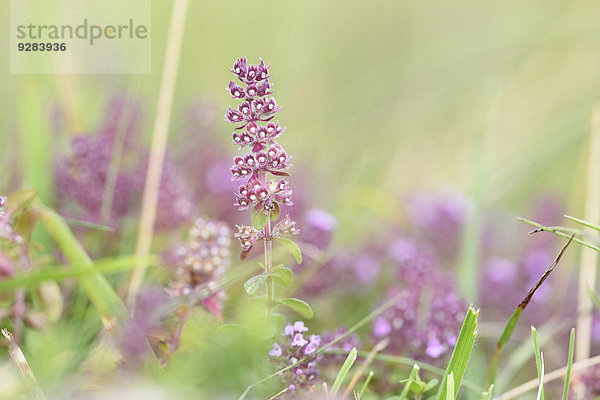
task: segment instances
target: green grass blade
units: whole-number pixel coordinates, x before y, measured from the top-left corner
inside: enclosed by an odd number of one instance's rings
[[[411,366],[418,362],[421,370],[429,372],[437,376],[442,377],[445,375],[445,370],[419,360],[416,360],[412,358],[397,356],[386,354],[375,354],[373,357],[374,360],[381,361],[387,363]],[[483,388],[472,382],[467,379],[463,378],[461,385],[474,394],[479,395],[483,392]],[[332,354],[345,355],[346,353],[340,349],[329,349],[324,352],[327,354]],[[369,357],[370,352],[366,351],[358,351],[358,356],[364,358]]]
[[[117,321],[122,321],[127,315],[126,307],[123,302],[102,274],[98,271],[94,269],[94,265],[92,261],[62,218],[48,208],[42,207],[38,207],[39,216],[47,231],[57,244],[59,248],[69,263],[78,265],[83,269],[90,270],[89,274],[78,275],[78,281],[98,313],[105,328],[111,330]]]
[[[21,147],[23,181],[25,186],[34,187],[39,193],[38,197],[47,204],[51,202],[54,196],[53,175],[53,146],[54,135],[49,130],[48,118],[40,88],[31,82],[22,88],[23,92],[17,98],[19,105],[19,140]],[[43,231],[35,229],[33,233],[35,242],[48,246],[49,242]]]
[[[359,392],[359,399],[361,399],[363,397],[364,393],[370,382],[374,374],[373,371],[370,371],[361,388]]]
[[[332,386],[331,393],[335,394],[338,392],[342,384],[346,377],[356,360],[357,356],[357,352],[356,348],[353,348],[348,355],[337,376]]]
[[[536,400],[544,400],[544,373],[545,375],[544,369],[544,365],[543,352],[540,352],[540,363],[541,367],[540,374],[540,379],[537,397],[536,396]]]
[[[518,376],[523,369],[535,356],[531,351],[531,343],[525,341],[520,343],[508,354],[501,371],[498,374],[495,384],[496,387],[500,387],[507,388],[511,386],[511,382]],[[538,334],[539,346],[543,348],[546,344],[551,343],[555,340],[557,336],[561,335],[570,328],[570,324],[558,317],[554,317],[544,323],[540,330],[544,335]]]
[[[448,375],[447,379],[447,383],[446,387],[447,391],[446,392],[446,400],[455,400],[454,391],[455,388],[454,383],[454,376],[452,372]]]
[[[509,340],[520,317],[524,309],[521,307],[517,307],[513,312],[506,325],[496,345],[496,348],[490,364],[490,369],[488,375],[488,384],[491,385],[495,383],[498,362],[501,351],[504,346]]]
[[[536,362],[537,369],[539,381],[539,387],[537,399],[540,400],[544,400],[543,377],[544,373],[543,358],[542,352],[540,350],[537,335],[537,330],[532,325],[531,329],[534,346]]]
[[[573,360],[574,347],[575,337],[575,328],[571,328],[569,348],[568,358],[567,369],[566,373],[562,399],[564,400],[568,400],[568,396],[570,383],[571,372]]]
[[[94,269],[84,264],[76,264],[51,266],[24,274],[0,280],[0,293],[12,291],[19,288],[28,288],[35,287],[46,281],[56,281],[81,275],[93,274],[97,272],[108,273],[123,272],[131,270],[134,267],[137,257],[133,256],[120,256],[118,257],[101,259],[93,261]],[[150,265],[157,265],[159,259],[154,256],[149,256],[145,261]]]
[[[481,400],[491,400],[493,395],[494,386],[492,383],[488,389],[488,390],[482,393],[482,395]]]
[[[408,379],[407,380],[402,392],[401,393],[398,399],[399,400],[404,400],[408,399],[409,391],[410,393],[410,388],[412,384],[416,379],[418,375],[420,369],[418,365],[414,364]]]
[[[561,237],[566,238],[570,238],[572,235],[560,231],[552,227],[548,227],[521,217],[516,218],[521,221],[536,227],[541,231],[546,231],[551,232]],[[600,247],[599,247],[576,238],[573,238],[573,242],[592,249],[596,251],[600,252]],[[539,230],[533,231],[535,232]]]
[[[472,306],[470,306],[465,317],[458,339],[439,389],[435,398],[437,400],[443,400],[447,398],[448,375],[452,374],[454,393],[452,393],[455,399],[457,394],[467,366],[474,344],[477,333],[477,319],[479,314],[479,310],[475,311]]]
[[[570,220],[578,223],[585,226],[593,229],[597,231],[600,231],[600,226],[575,217],[570,217],[572,216],[565,215],[564,217]]]

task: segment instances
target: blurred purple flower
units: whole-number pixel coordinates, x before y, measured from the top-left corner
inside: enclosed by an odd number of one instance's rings
[[[353,333],[331,347],[330,349],[342,350],[345,354],[324,354],[320,365],[338,366],[346,360],[347,355],[353,348],[360,349],[360,340],[359,336]],[[322,334],[322,344],[326,345],[332,342],[347,332],[347,328],[341,327],[335,331],[329,331]]]
[[[58,209],[62,214],[94,223],[106,223],[114,225],[127,213],[131,206],[133,197],[136,193],[135,176],[131,171],[120,170],[115,180],[110,212],[108,221],[101,221],[101,214],[104,197],[104,192],[107,187],[108,174],[113,152],[113,138],[101,135],[84,135],[76,137],[71,140],[71,154],[58,160],[56,168],[56,188],[58,200]]]
[[[442,255],[452,257],[457,255],[462,234],[462,229],[468,216],[470,207],[469,200],[459,192],[451,190],[444,190],[437,193],[418,193],[408,198],[406,204],[408,218],[416,229],[417,238],[424,240]]]
[[[380,277],[383,266],[385,252],[381,251],[379,243],[357,249],[343,248],[334,250],[322,266],[316,265],[314,270],[307,269],[305,265],[300,265],[296,268],[312,272],[306,279],[301,289],[303,294],[307,296],[332,295],[331,292],[337,290],[340,294],[356,296],[371,289]],[[357,288],[350,292],[345,289],[350,286]]]
[[[103,120],[97,133],[113,142],[120,140],[122,134],[123,145],[125,149],[130,150],[137,148],[139,145],[139,134],[141,130],[141,123],[143,115],[141,102],[137,98],[133,99],[125,95],[116,95],[109,99],[107,103]]]
[[[417,244],[417,242],[412,239],[404,237],[400,237],[391,242],[388,249],[388,253],[392,262],[395,264],[398,278],[403,282],[409,285],[420,284],[428,280],[430,276],[438,273],[440,266],[438,257],[430,251]]]
[[[583,384],[585,388],[584,392],[580,400],[596,398],[600,395],[600,366],[596,365],[595,366],[585,369],[581,375],[580,374],[580,379]],[[574,393],[570,393],[569,398],[579,399],[577,398]]]
[[[127,365],[131,366],[135,366],[149,354],[148,343],[147,338],[151,335],[152,331],[160,328],[161,322],[167,313],[167,306],[168,298],[165,292],[161,289],[152,287],[143,289],[138,296],[134,312],[130,319],[124,324],[117,337]]]
[[[372,284],[377,278],[381,270],[381,259],[380,255],[370,252],[363,252],[358,254],[352,265],[353,267],[354,274],[360,284]]]
[[[312,208],[305,213],[302,219],[302,227],[301,240],[316,247],[321,250],[325,249],[330,244],[337,225],[337,219],[325,210],[317,208]]]
[[[434,363],[441,365],[449,357],[456,342],[466,307],[463,301],[459,298],[451,281],[441,273],[430,275],[426,281],[411,284],[403,288],[389,288],[386,295],[387,299],[397,297],[396,304],[373,320],[373,335],[376,340],[389,339],[389,343],[385,350],[395,354],[400,354]]]
[[[59,210],[62,214],[89,222],[107,224],[114,227],[119,225],[125,216],[135,210],[135,200],[141,197],[145,185],[147,158],[147,150],[141,143],[140,131],[141,107],[138,101],[122,96],[117,96],[109,100],[105,117],[97,130],[89,134],[77,136],[71,139],[71,153],[59,159],[56,165],[55,176]],[[193,209],[192,195],[178,169],[168,156],[164,162],[157,207],[156,229],[169,229],[179,227],[191,217]],[[102,215],[106,200],[110,206],[108,215]],[[114,183],[110,175],[116,166]],[[111,195],[106,197],[106,190],[110,190]]]
[[[168,230],[177,228],[183,225],[191,219],[194,212],[194,206],[192,200],[192,194],[187,185],[177,166],[168,155],[163,162],[160,186],[157,202],[157,210],[155,224],[156,229],[161,230]],[[139,193],[143,193],[147,169],[147,164],[136,172],[136,181]]]

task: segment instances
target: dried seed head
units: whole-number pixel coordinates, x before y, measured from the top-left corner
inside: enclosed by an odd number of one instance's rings
[[[231,232],[227,225],[222,222],[205,218],[198,218],[190,229],[188,241],[176,249],[172,257],[175,265],[176,279],[171,285],[171,294],[175,296],[192,296],[192,301],[196,303],[215,295],[221,296],[219,289],[224,273],[230,262],[230,256]]]

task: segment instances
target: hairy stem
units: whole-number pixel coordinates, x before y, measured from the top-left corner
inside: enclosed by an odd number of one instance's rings
[[[267,223],[264,229],[265,229],[264,249],[265,249],[265,269],[267,274],[270,274],[272,270],[272,246],[271,225],[270,216],[271,212],[269,210],[267,217]],[[267,301],[268,313],[270,316],[274,303],[275,296],[274,293],[274,280],[269,276],[266,281],[267,293]]]

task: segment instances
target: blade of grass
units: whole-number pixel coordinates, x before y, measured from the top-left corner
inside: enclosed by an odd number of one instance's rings
[[[162,74],[156,114],[154,124],[148,168],[142,202],[142,207],[135,254],[141,259],[150,253],[159,191],[168,133],[169,124],[175,89],[175,85],[179,63],[184,31],[188,0],[175,0],[173,4]],[[127,298],[127,304],[133,309],[138,292],[141,287],[147,266],[140,262],[132,272],[130,279]]]
[[[52,175],[53,151],[56,147],[52,145],[54,137],[48,128],[46,110],[44,109],[43,98],[38,87],[30,81],[22,90],[21,95],[16,97],[19,101],[19,141],[22,145],[22,163],[23,181],[26,186],[34,187],[39,192],[38,196],[43,202],[48,203],[53,199],[53,179]],[[48,238],[41,229],[33,232],[35,242],[48,246]]]
[[[273,400],[278,398],[280,396],[286,393],[289,389],[289,387],[286,387],[279,392],[269,398],[269,400]]]
[[[596,245],[600,244],[600,236],[597,236],[592,233],[585,231],[581,229],[573,228],[559,225],[557,226],[545,226],[543,230],[541,228],[530,231],[529,234],[538,233],[538,232],[555,230],[565,234],[569,237],[574,234],[582,240],[589,240],[591,241],[586,243]]]
[[[331,393],[336,394],[339,390],[349,371],[355,363],[357,356],[357,352],[356,348],[353,348],[348,355],[337,376],[333,384],[331,389]]]
[[[511,351],[508,357],[496,379],[495,387],[500,388],[508,387],[507,385],[515,379],[515,376],[519,374],[523,366],[527,364],[530,360],[535,358],[535,355],[531,353],[530,342],[524,341],[516,346],[516,348]],[[564,314],[563,310],[555,310],[556,315],[549,319],[539,330],[544,333],[537,336],[541,347],[555,342],[557,338],[567,332],[570,328],[571,322],[564,320]]]
[[[11,333],[9,333],[5,328],[1,332],[8,342],[8,347],[10,356],[13,362],[19,371],[33,400],[45,400],[46,397],[38,383],[36,378],[19,346],[16,343]]]
[[[454,391],[455,387],[454,386],[454,376],[452,372],[448,375],[447,379],[446,392],[446,400],[455,400]]]
[[[539,354],[541,369],[540,368],[539,385],[536,400],[543,400],[544,398],[544,369],[543,352],[540,352]]]
[[[566,372],[565,376],[565,380],[562,399],[564,400],[568,400],[568,396],[570,383],[571,372],[573,361],[574,348],[575,334],[575,328],[571,328],[569,348],[568,360]]]
[[[456,397],[462,381],[471,353],[473,349],[477,332],[477,319],[479,314],[479,310],[475,311],[471,305],[467,312],[456,344],[449,363],[436,396],[436,400],[442,400],[447,398],[447,388],[448,376],[452,373],[452,382],[454,390],[452,396]]]
[[[414,364],[408,379],[407,380],[405,385],[398,399],[399,400],[406,400],[408,397],[412,383],[415,381],[418,375],[420,369],[418,365]]]
[[[575,235],[564,233],[559,230],[552,227],[548,227],[527,219],[522,217],[517,217],[517,221],[518,220],[539,228],[529,233],[536,233],[542,231],[552,232],[558,236],[565,238],[569,238]],[[573,237],[573,242],[589,248],[594,250],[600,252],[600,247],[594,245]]]
[[[491,172],[490,167],[490,154],[489,141],[491,129],[491,121],[496,119],[492,116],[494,112],[494,106],[488,110],[482,121],[483,126],[472,135],[472,145],[469,150],[470,156],[469,164],[468,185],[467,194],[470,200],[469,212],[462,230],[458,259],[458,282],[460,293],[471,302],[478,304],[481,294],[479,288],[479,284],[481,276],[480,262],[481,256],[481,238],[485,223],[484,218],[484,207],[491,194],[489,189]],[[471,355],[468,374],[476,381],[484,381],[487,357],[476,351]]]
[[[531,332],[533,340],[535,353],[536,365],[538,374],[539,382],[539,387],[538,391],[537,400],[543,400],[544,398],[543,377],[544,373],[543,356],[540,350],[537,335],[537,331],[535,327],[531,326]]]
[[[121,321],[128,316],[124,303],[102,274],[94,269],[94,265],[91,259],[70,230],[62,218],[49,209],[43,206],[38,206],[37,211],[39,216],[47,231],[54,240],[65,257],[72,264],[78,265],[83,269],[89,270],[90,274],[83,274],[78,276],[78,281],[97,311],[105,328],[110,331],[114,328],[117,321]]]
[[[525,297],[517,307],[509,319],[496,345],[495,351],[491,361],[486,386],[489,386],[495,383],[496,373],[500,354],[503,347],[508,342],[522,313],[529,303],[535,293],[554,269],[562,257],[567,248],[574,239],[574,235],[573,234],[557,255],[553,262],[534,286],[533,286]]]
[[[361,388],[359,392],[358,397],[360,399],[362,398],[364,393],[370,382],[374,374],[373,371],[370,371]]]
[[[50,266],[40,270],[6,279],[0,280],[0,293],[14,290],[18,288],[29,288],[34,287],[46,281],[56,281],[81,275],[92,274],[97,272],[106,273],[122,272],[131,270],[136,260],[136,256],[121,256],[119,257],[96,260],[92,263],[94,268],[90,268],[84,264],[79,263],[75,263],[68,265]],[[154,256],[149,256],[146,262],[150,265],[157,265],[158,258]]]
[[[411,366],[418,362],[421,369],[441,377],[443,377],[446,371],[433,365],[421,361],[406,357],[387,355],[389,354],[375,354],[373,357],[374,360],[395,364]],[[463,378],[462,385],[473,393],[479,395],[482,393],[483,389],[471,381]],[[338,349],[329,349],[324,352],[327,354],[331,354],[346,355],[345,351]],[[358,351],[358,357],[366,358],[370,356],[370,352],[364,351]]]
[[[121,164],[127,133],[131,120],[132,111],[134,107],[135,97],[137,90],[128,90],[131,94],[126,97],[124,107],[122,111],[118,116],[117,127],[115,134],[115,139],[111,153],[111,157],[106,174],[106,180],[103,192],[100,214],[100,222],[104,225],[108,225],[112,208],[118,175]],[[139,79],[135,79],[136,84],[139,83]]]
[[[458,280],[460,292],[465,297],[476,303],[479,295],[478,286],[480,270],[479,265],[480,240],[483,223],[483,206],[488,190],[486,190],[488,183],[489,162],[488,139],[485,129],[480,129],[474,136],[472,140],[470,170],[468,195],[472,200],[472,211],[466,221],[460,244]]]
[[[383,350],[389,342],[386,338],[378,343],[372,348],[367,357],[358,369],[350,381],[347,387],[343,393],[343,397],[348,396],[350,392],[354,387],[360,378],[364,371],[372,362],[376,354]]]
[[[107,232],[115,232],[115,229],[109,226],[105,225],[98,224],[85,221],[71,218],[61,215],[62,219],[68,224],[72,226],[78,226],[91,229]]]
[[[494,385],[492,384],[487,391],[483,392],[482,395],[481,400],[491,400],[492,398],[493,393],[494,389]]]
[[[580,224],[598,231],[600,231],[600,225],[593,224],[593,223],[582,220],[578,218],[567,215],[564,215],[564,217]]]
[[[592,252],[586,249],[582,249],[580,260],[578,287],[578,295],[576,329],[575,360],[582,360],[590,357],[593,323],[592,314],[587,311],[593,308],[592,300],[587,292],[588,287],[595,288],[597,277],[598,252]],[[585,196],[584,218],[590,224],[600,224],[600,107],[596,106],[592,115],[592,128],[590,134],[589,154],[587,172],[587,182]]]

